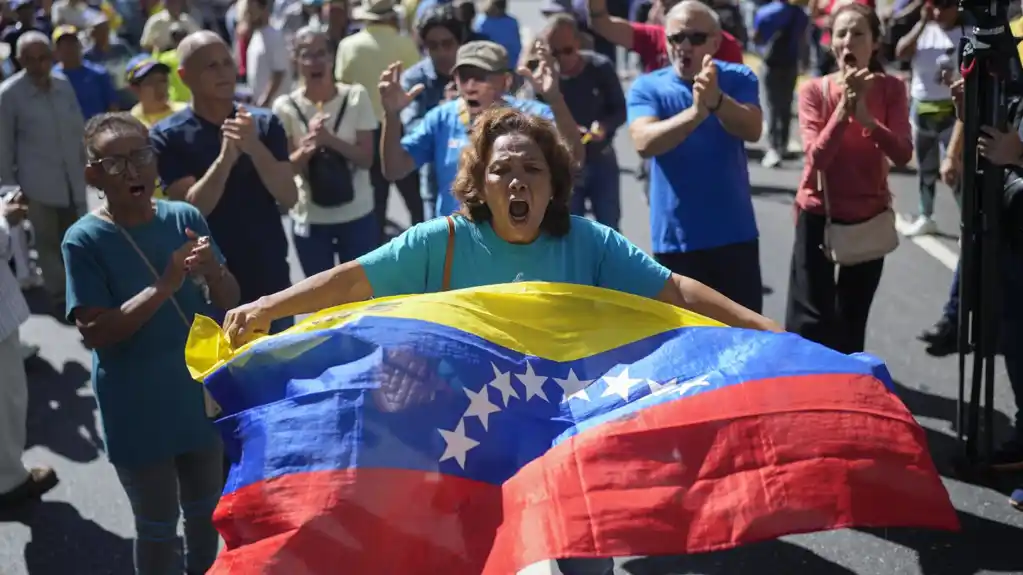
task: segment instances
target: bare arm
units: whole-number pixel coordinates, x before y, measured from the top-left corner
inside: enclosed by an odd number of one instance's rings
[[[723,295],[696,280],[673,273],[656,299],[669,304],[686,309],[733,327],[779,332],[784,331],[779,325],[772,320],[732,301]]]
[[[298,196],[293,177],[291,164],[288,160],[280,161],[275,157],[265,145],[260,142],[254,148],[251,158],[260,179],[266,188],[282,207],[289,209],[297,203]]]
[[[415,161],[411,155],[407,152],[401,144],[402,130],[402,124],[398,113],[386,110],[383,121],[380,149],[382,172],[386,179],[393,182],[405,177],[416,168]]]
[[[654,117],[643,117],[635,119],[629,126],[629,132],[639,155],[644,158],[651,158],[665,153],[679,145],[708,117],[708,113],[696,106],[692,106],[673,116],[664,120],[659,120]]]
[[[147,287],[115,309],[78,307],[72,311],[78,329],[82,336],[85,344],[90,349],[97,349],[112,346],[130,338],[149,321],[166,301],[172,297],[175,290],[161,281],[157,282]]]
[[[909,60],[915,55],[918,41],[927,23],[923,18],[914,25],[910,31],[897,42],[895,53],[896,58],[902,60]]]
[[[360,130],[356,132],[356,142],[353,144],[339,138],[333,134],[329,134],[327,145],[345,157],[359,168],[368,169],[372,166],[373,160],[373,132]]]
[[[582,141],[580,132],[571,111],[568,106],[563,97],[559,94],[556,98],[549,102],[554,118],[557,129],[567,141],[571,147],[573,160],[578,166],[582,166],[585,161],[585,146]]]
[[[620,46],[631,51],[633,47],[633,29],[627,20],[609,15],[606,4],[606,0],[588,0],[588,10],[591,30],[613,44]]]
[[[285,290],[259,299],[258,304],[272,321],[279,318],[311,313],[348,303],[368,300],[373,296],[372,287],[366,274],[361,265],[356,261],[350,261],[310,277]]]
[[[210,291],[210,299],[213,305],[222,310],[228,310],[238,305],[240,298],[240,288],[236,279],[226,266],[221,265],[218,274],[211,277],[206,277],[206,281]]]
[[[166,188],[165,193],[170,199],[188,202],[200,210],[203,216],[208,216],[216,207],[224,193],[225,185],[236,160],[231,154],[222,152],[202,177],[198,181],[193,177],[185,177],[174,182]]]
[[[726,94],[722,93],[721,104],[714,113],[717,117],[726,131],[746,142],[756,142],[760,140],[763,126],[763,116],[760,108],[752,104],[741,104],[736,101]]]

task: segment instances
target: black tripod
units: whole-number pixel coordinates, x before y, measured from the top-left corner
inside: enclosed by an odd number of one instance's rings
[[[1015,40],[1010,33],[1006,2],[998,0],[960,0],[960,11],[969,13],[976,24],[971,37],[965,38],[961,46],[961,69],[965,82],[963,119],[965,131],[962,188],[959,341],[959,376],[956,430],[961,443],[965,437],[964,451],[965,463],[974,469],[985,467],[993,452],[993,416],[995,359],[999,341],[1001,297],[1000,288],[1000,262],[1001,213],[1004,205],[1004,169],[977,157],[977,142],[982,125],[1005,129],[1008,103],[1007,84],[1020,65]],[[965,397],[967,377],[967,357],[971,351],[969,401]],[[982,429],[983,449],[978,448]]]

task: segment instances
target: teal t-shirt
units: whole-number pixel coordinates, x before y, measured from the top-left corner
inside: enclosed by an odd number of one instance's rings
[[[217,439],[215,428],[206,418],[201,384],[191,378],[184,360],[184,351],[189,329],[169,299],[140,330],[123,342],[93,351],[92,381],[100,411],[106,447],[110,461],[117,466],[141,466],[188,452],[213,447]],[[67,232],[62,245],[67,277],[67,316],[72,319],[75,308],[117,308],[155,281],[153,273],[139,254],[113,224],[90,214],[77,221]],[[172,253],[186,241],[185,229],[189,228],[201,236],[210,236],[206,222],[196,208],[184,202],[156,201],[156,215],[150,222],[126,229],[158,273],[162,273]],[[200,288],[187,278],[174,297],[191,323],[195,313],[217,318],[218,311],[205,301]]]
[[[531,244],[512,244],[499,238],[488,223],[475,224],[460,216],[455,216],[455,231],[450,288],[457,289],[522,281],[561,282],[601,287],[652,298],[660,293],[671,273],[616,231],[585,218],[572,216],[569,234],[559,238],[543,234]],[[436,292],[442,289],[444,261],[447,249],[448,229],[446,218],[437,218],[414,226],[395,239],[358,259],[369,279],[375,297]]]

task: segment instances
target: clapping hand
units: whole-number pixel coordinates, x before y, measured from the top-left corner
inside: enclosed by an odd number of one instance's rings
[[[520,66],[517,71],[531,86],[534,92],[548,101],[560,97],[560,81],[556,72],[556,65],[547,45],[538,40],[534,45],[533,53],[538,63],[534,71],[525,66]]]
[[[303,145],[308,144],[315,148],[328,146],[333,136],[330,132],[326,124],[329,117],[324,114],[319,114],[312,119],[309,125],[309,132],[303,139]]]
[[[407,93],[402,86],[400,79],[402,71],[402,66],[400,62],[394,62],[381,75],[378,87],[383,107],[388,112],[397,114],[411,103],[425,88],[423,84],[415,84]]]
[[[718,81],[718,70],[716,65],[710,55],[705,55],[702,64],[701,70],[694,79],[693,84],[694,101],[696,106],[705,111],[709,112],[718,108],[721,104],[723,100],[723,94],[720,89]]]
[[[200,236],[190,229],[185,229],[186,237],[194,244],[189,254],[184,261],[185,268],[189,273],[209,278],[215,276],[219,271],[220,266],[216,259],[209,236]]]
[[[257,146],[261,144],[254,119],[244,106],[239,106],[235,117],[226,119],[222,127],[222,131],[225,137],[233,142],[239,150],[247,154],[252,154],[257,150]]]
[[[877,123],[870,112],[867,103],[867,96],[875,78],[875,74],[866,68],[851,68],[844,77],[846,104],[851,107],[852,116],[864,127],[871,128]]]

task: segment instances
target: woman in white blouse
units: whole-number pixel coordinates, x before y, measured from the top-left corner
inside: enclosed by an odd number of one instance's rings
[[[294,54],[301,82],[300,88],[275,100],[272,110],[282,121],[291,145],[291,161],[295,171],[300,200],[291,211],[296,250],[305,275],[310,276],[361,256],[377,246],[378,231],[373,212],[373,194],[368,171],[373,159],[373,135],[378,123],[366,90],[363,86],[335,83],[326,35],[319,28],[307,27],[296,33]]]

